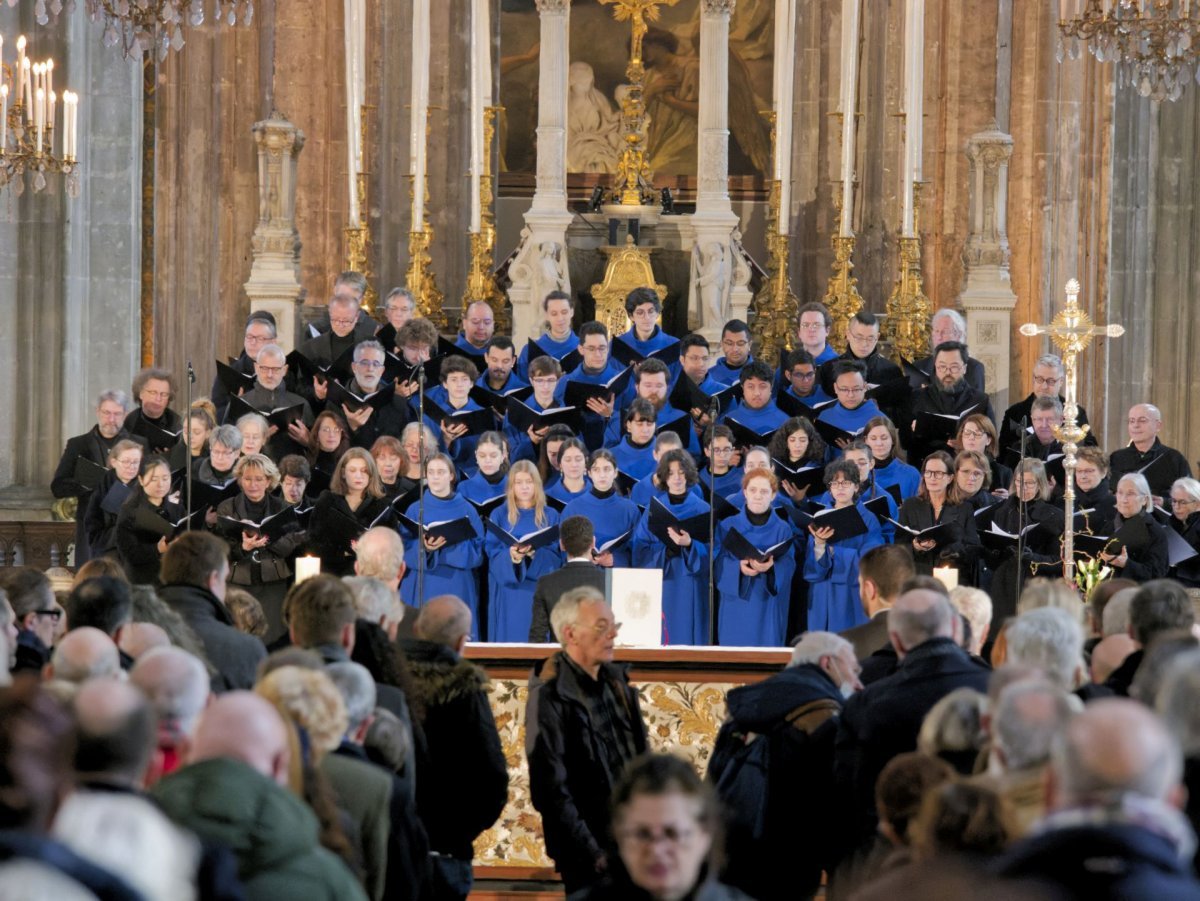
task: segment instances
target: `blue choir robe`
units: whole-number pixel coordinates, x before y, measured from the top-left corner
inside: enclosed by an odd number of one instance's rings
[[[803,575],[809,586],[807,629],[811,631],[829,631],[837,633],[867,622],[867,617],[862,607],[858,584],[859,562],[865,552],[885,542],[879,520],[859,502],[859,511],[868,527],[868,532],[853,538],[826,545],[825,552],[819,560],[814,557],[814,541],[811,534],[807,535],[805,551]]]
[[[712,378],[711,370],[698,385],[699,390],[711,395],[718,393],[730,385]],[[679,373],[672,378],[668,386],[668,396],[673,392],[680,378],[689,378],[680,368]]]
[[[659,490],[658,486],[655,485],[653,479],[654,473],[653,471],[638,481],[630,492],[629,498],[639,509],[643,510],[649,505],[650,501]]]
[[[756,547],[765,549],[794,536],[794,531],[790,524],[772,514],[763,526],[752,526],[746,513],[742,512],[721,522],[717,534],[717,545],[720,550],[715,563],[716,590],[719,606],[718,636],[721,646],[756,647],[784,647],[786,640],[786,631],[792,579],[796,564],[792,548],[777,556],[771,569],[752,578],[741,573],[740,560],[725,550],[725,536],[734,528]]]
[[[519,389],[530,387],[527,381],[517,375],[515,368],[509,375],[504,384],[500,389],[493,389],[488,382],[488,374],[486,370],[476,379],[475,385],[486,390],[501,394]]]
[[[811,408],[835,400],[831,396],[827,394],[818,383],[811,394],[803,397],[797,394],[791,386],[783,390],[794,399],[799,401],[807,406]]]
[[[419,607],[428,599],[445,594],[455,595],[463,600],[472,611],[473,630],[472,638],[478,639],[478,594],[474,570],[483,563],[483,524],[473,506],[465,499],[454,494],[442,499],[427,491],[424,500],[424,520],[426,524],[467,517],[475,528],[478,537],[429,553],[420,546],[416,535],[405,534],[405,561],[407,570],[401,585],[401,596],[405,603]],[[420,554],[424,555],[424,572],[423,597],[417,598],[418,561]],[[405,515],[415,523],[419,518],[419,500],[407,508]]]
[[[862,505],[881,496],[887,498],[887,512],[886,517],[897,521],[899,506],[892,495],[876,484],[873,483],[860,493],[858,500]],[[885,543],[893,543],[895,528],[893,524],[885,520],[880,520],[880,525]],[[822,507],[828,507],[834,504],[831,493],[827,491],[812,499],[813,503]]]
[[[760,434],[772,432],[777,429],[788,419],[787,415],[774,404],[770,403],[765,406],[756,410],[741,404],[728,411],[719,419],[720,423],[732,419]]]
[[[746,364],[736,367],[729,366],[725,357],[721,357],[709,368],[708,378],[727,388],[739,383],[741,371]],[[748,356],[746,363],[752,362],[753,356]]]
[[[477,471],[475,475],[459,483],[456,489],[457,493],[472,503],[481,504],[498,496],[504,495],[507,489],[507,474],[502,475],[500,479],[494,484],[488,481],[484,474]]]
[[[479,470],[475,458],[475,451],[479,436],[478,434],[465,434],[447,446],[441,430],[441,423],[430,415],[430,411],[426,409],[425,423],[438,439],[439,447],[450,456],[461,475],[465,478],[470,478]],[[453,408],[447,396],[444,403],[439,404],[449,413],[457,409],[471,411],[483,408],[469,397],[462,408]]]
[[[592,486],[589,478],[585,476],[583,489],[578,492],[572,492],[567,489],[560,476],[558,476],[544,489],[547,496],[552,497],[565,504],[587,494],[591,491]]]
[[[555,399],[558,404],[564,404],[566,385],[573,380],[588,384],[604,384],[620,374],[625,367],[610,357],[604,369],[599,373],[588,373],[582,365],[560,380],[556,389]],[[609,421],[586,408],[582,411],[584,418],[584,427],[582,437],[590,452],[604,446],[604,435]],[[634,397],[634,387],[632,377],[626,390],[614,398],[614,417]]]
[[[539,578],[562,567],[565,561],[557,542],[538,549],[531,558],[523,559],[520,564],[512,564],[508,546],[489,532],[485,540],[489,574],[488,607],[488,642],[526,642],[528,638],[532,622],[533,595]],[[559,522],[559,513],[548,505],[545,509],[546,526],[536,525],[533,509],[519,511],[518,521],[514,525],[509,522],[507,504],[503,504],[490,514],[491,521],[518,538]]]
[[[485,353],[485,347],[477,347],[471,344],[466,338],[464,333],[460,331],[454,343],[455,347],[461,350],[468,355],[468,359],[475,357],[482,357]]]
[[[574,332],[570,332],[566,338],[561,341],[555,341],[548,332],[540,336],[536,340],[539,346],[560,363],[570,352],[577,349],[579,345],[579,338]],[[530,361],[530,345],[528,341],[521,351],[514,371],[524,380],[528,380],[528,369]]]
[[[889,463],[883,466],[876,464],[874,471],[874,478],[877,488],[885,490],[892,486],[899,487],[901,501],[916,495],[919,489],[922,477],[919,470],[894,456]]]
[[[706,535],[692,535],[692,544],[686,547],[666,546],[649,529],[649,510],[641,515],[634,533],[633,562],[635,567],[661,569],[663,573],[664,642],[676,645],[705,645],[709,643],[708,628],[708,547]],[[679,505],[671,504],[666,492],[659,492],[654,495],[679,518],[684,519],[708,512],[709,506],[698,494],[689,493]]]
[[[827,343],[822,352],[814,357],[816,366],[818,370],[818,379],[819,377],[819,370],[822,364],[839,358],[838,352]]]
[[[627,434],[616,444],[611,447],[619,471],[635,479],[640,480],[654,471],[657,465],[653,455],[654,439],[641,447],[634,445]]]
[[[644,341],[636,339],[636,330],[632,328],[623,334],[616,337],[614,341],[620,341],[632,348],[645,357],[649,357],[653,353],[679,343],[679,339],[665,333],[660,326],[656,325],[650,337]],[[668,365],[670,372],[668,383],[680,372],[680,365],[678,361]]]
[[[732,467],[724,474],[712,476],[712,490],[722,497],[727,497],[732,494],[741,492],[741,485],[745,470],[739,466]],[[708,466],[699,469],[699,485],[703,486],[704,491],[708,491],[710,487],[710,474]]]
[[[883,414],[874,400],[866,400],[859,406],[851,410],[846,408],[839,402],[825,408],[818,416],[818,421],[822,421],[848,432],[854,432],[864,428],[867,422]]]
[[[562,518],[579,515],[584,516],[592,522],[595,535],[595,543],[597,547],[635,528],[641,514],[637,506],[630,500],[614,493],[606,498],[597,497],[594,492],[590,491],[571,500],[562,511]],[[613,567],[632,567],[632,535],[622,546],[613,550]]]
[[[425,396],[426,400],[435,403],[444,408],[448,408],[450,405],[446,388],[440,384],[432,385],[426,385]],[[418,392],[414,392],[408,399],[409,404],[415,419],[420,407],[420,400]],[[440,435],[440,430],[435,428],[435,434]]]
[[[506,414],[501,427],[509,443],[509,460],[515,462],[522,459],[537,463],[539,456],[539,447],[531,441],[527,432],[519,430],[511,424]],[[536,412],[542,412],[548,408],[541,405],[532,394],[523,403]]]
[[[665,426],[674,422],[682,416],[688,416],[688,440],[685,444],[685,449],[694,456],[699,455],[700,451],[698,439],[689,414],[668,404],[664,405],[656,414],[656,434]],[[604,447],[615,448],[628,433],[623,427],[623,411],[615,411],[606,427],[604,437]]]

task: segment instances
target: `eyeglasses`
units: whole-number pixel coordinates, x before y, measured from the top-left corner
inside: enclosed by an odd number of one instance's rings
[[[852,387],[839,386],[835,384],[835,391],[840,394],[856,395],[865,393],[866,388],[862,386]]]
[[[653,318],[660,314],[652,308],[650,309],[635,309],[632,315],[632,318],[643,319]]]
[[[723,339],[721,343],[723,347],[737,349],[744,349],[749,347],[750,343],[744,340],[740,341],[736,341],[727,339]]]
[[[1051,387],[1058,384],[1061,380],[1059,377],[1044,378],[1039,376],[1034,376],[1034,382],[1035,386],[1046,387]]]
[[[602,620],[588,627],[588,629],[598,635],[602,635],[611,634],[615,635],[619,633],[624,623],[618,622],[609,623],[606,621]]]
[[[273,338],[269,336],[260,336],[249,334],[244,335],[244,342],[251,344],[261,344],[273,340]]]
[[[790,374],[791,378],[795,380],[802,380],[806,381],[814,379],[816,374],[815,371],[809,371],[805,372],[799,371],[795,371]]]
[[[824,322],[815,322],[817,323],[810,322],[806,323],[802,321],[797,328],[807,330],[818,330],[826,327]]]
[[[833,488],[855,487],[855,483],[849,480],[843,479],[838,479],[828,483],[828,487]]]
[[[353,326],[357,323],[357,318],[348,318],[350,319],[342,318],[336,319],[331,317],[330,321],[332,325],[348,328]]]
[[[591,345],[583,344],[581,346],[584,351],[590,353],[603,353],[607,351],[609,345]]]
[[[941,470],[924,470],[923,475],[929,479],[936,479],[947,478],[950,474],[949,472]]]
[[[553,386],[558,382],[558,377],[553,376],[549,377],[541,377],[533,378],[530,380],[533,385],[546,387],[549,386]]]
[[[935,367],[935,372],[939,374],[947,374],[956,375],[962,373],[965,368],[962,364],[937,364]]]
[[[962,437],[970,439],[981,439],[986,437],[986,433],[980,430],[974,429],[963,429],[962,433]]]
[[[282,373],[286,367],[280,366],[272,367],[259,364],[257,364],[258,371],[263,374],[270,375],[276,375]]]
[[[659,832],[643,827],[618,831],[618,837],[621,841],[628,842],[644,847],[652,847],[660,843],[677,846],[689,842],[696,832],[695,828],[672,826],[666,826]]]
[[[158,399],[166,399],[170,397],[170,391],[155,391],[147,389],[143,390],[142,395]]]
[[[35,615],[48,617],[55,621],[60,620],[63,614],[63,610],[59,609],[40,609],[34,611]]]
[[[342,429],[335,426],[325,426],[318,430],[319,434],[328,435],[338,435],[342,433]]]
[[[713,447],[712,452],[716,455],[720,455],[724,456],[731,455],[734,451],[734,447]]]
[[[372,370],[384,368],[384,362],[376,360],[360,360],[355,362],[355,364],[363,368]]]
[[[1177,498],[1172,496],[1171,501],[1173,506],[1176,507],[1195,506],[1199,501],[1187,498]]]

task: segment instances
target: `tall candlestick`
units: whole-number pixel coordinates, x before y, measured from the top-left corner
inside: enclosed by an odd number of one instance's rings
[[[33,120],[33,100],[31,62],[26,55],[22,61],[22,81],[23,89],[21,93],[24,101],[27,120],[27,124],[32,124]]]
[[[7,84],[0,84],[0,155],[4,154],[7,141],[7,117],[8,95],[9,90]]]
[[[470,232],[474,234],[480,232],[482,216],[482,202],[480,188],[484,158],[490,148],[485,147],[483,120],[485,108],[491,104],[492,92],[490,0],[472,0],[471,37],[470,41],[471,73],[470,109],[472,146],[470,163],[471,189],[471,209]]]
[[[775,17],[776,29],[775,94],[776,134],[774,167],[775,177],[781,184],[780,209],[777,226],[779,235],[787,235],[790,229],[791,148],[792,139],[794,83],[793,74],[795,42],[795,22],[796,0],[776,0]]]
[[[841,53],[841,85],[842,141],[841,172],[843,198],[840,231],[841,237],[848,237],[852,235],[851,224],[853,217],[853,186],[855,162],[855,123],[858,64],[859,0],[843,0],[842,9]]]
[[[13,103],[20,103],[24,95],[25,87],[25,80],[27,76],[25,48],[26,46],[26,39],[24,35],[19,35],[16,45],[17,49],[16,77],[17,81],[15,86],[16,96]]]
[[[906,0],[905,15],[904,101],[905,107],[905,131],[902,180],[903,210],[902,223],[902,236],[915,237],[914,192],[914,183],[920,181],[922,176],[923,117],[923,92],[924,78],[923,61],[924,27],[924,0]]]
[[[412,77],[412,94],[410,140],[410,171],[413,178],[412,231],[421,231],[424,227],[424,195],[425,191],[427,114],[429,97],[430,11],[429,0],[413,0]]]
[[[353,228],[361,227],[361,214],[358,195],[358,173],[363,169],[362,123],[362,109],[365,86],[364,67],[365,43],[365,0],[344,0],[344,38],[346,79],[347,147],[349,202],[349,225]]]
[[[48,93],[46,118],[47,128],[54,130],[56,98],[55,92],[51,91]],[[51,154],[53,153],[53,141],[48,148]]]
[[[46,83],[44,86],[48,96],[53,93],[53,75],[54,63],[52,59],[45,61],[44,68]]]
[[[44,105],[45,100],[44,89],[38,88],[36,97],[35,110],[36,146],[36,150],[39,155],[42,151],[43,141],[44,114],[45,110]]]

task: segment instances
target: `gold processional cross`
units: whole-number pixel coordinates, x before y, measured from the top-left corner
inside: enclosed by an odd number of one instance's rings
[[[1066,307],[1057,314],[1048,327],[1026,322],[1018,331],[1027,338],[1046,333],[1061,353],[1065,377],[1064,425],[1055,428],[1055,436],[1062,443],[1064,454],[1064,500],[1065,526],[1063,546],[1064,577],[1069,584],[1074,584],[1074,515],[1076,455],[1078,444],[1088,434],[1088,425],[1078,425],[1077,386],[1077,356],[1086,350],[1096,336],[1119,337],[1124,334],[1124,326],[1114,324],[1103,326],[1094,324],[1086,312],[1078,307],[1079,281],[1072,279],[1066,284]]]

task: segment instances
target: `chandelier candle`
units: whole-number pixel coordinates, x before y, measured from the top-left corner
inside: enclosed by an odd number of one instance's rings
[[[349,193],[349,228],[359,228],[361,224],[357,183],[359,172],[363,171],[362,125],[362,109],[365,91],[365,0],[344,0],[347,124],[348,175]]]
[[[490,151],[485,135],[484,119],[486,110],[492,103],[491,26],[489,0],[472,0],[471,35],[470,43],[471,59],[470,112],[472,149],[470,163],[471,213],[469,233],[477,234],[481,231],[482,213],[481,180],[484,172],[484,160]]]

